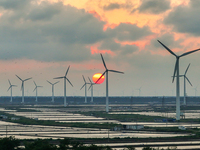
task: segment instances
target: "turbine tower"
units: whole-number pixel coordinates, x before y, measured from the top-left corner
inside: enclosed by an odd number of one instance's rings
[[[105,71],[95,83],[97,83],[104,75],[105,73],[106,75],[106,111],[108,114],[109,110],[109,104],[108,89],[108,72],[110,71],[111,72],[120,73],[124,74],[124,73],[119,71],[113,70],[109,70],[106,65],[104,60],[102,54],[100,54],[102,59],[103,64],[106,70]]]
[[[11,97],[10,101],[12,104],[12,87],[16,87],[18,85],[12,85],[9,79],[8,80],[8,81],[10,85],[7,91],[9,91],[10,89],[11,93]]]
[[[39,87],[43,87],[41,86],[36,86],[38,85],[34,82],[36,81],[33,81],[35,85],[35,90],[34,88],[33,92],[36,91],[36,100],[35,100],[37,104],[38,100],[37,93],[37,88]]]
[[[187,72],[190,66],[190,64],[189,64],[184,74],[185,75],[180,75],[180,77],[184,77],[184,105],[186,105],[186,79],[188,81],[191,86],[192,86],[191,82],[189,80],[186,75]]]
[[[62,79],[63,77],[64,81],[64,107],[66,107],[66,80],[69,82],[72,87],[73,87],[72,83],[71,83],[67,77],[67,76],[70,66],[69,66],[65,74],[65,76],[53,78],[56,79]]]
[[[52,83],[47,80],[47,82],[51,84],[52,86],[52,101],[50,102],[54,103],[54,85],[58,83],[60,81],[58,81],[54,83]]]
[[[93,103],[93,85],[94,85],[96,84],[92,82],[89,77],[88,78],[90,82],[90,88],[89,86],[88,91],[91,87],[91,103]]]
[[[22,102],[20,103],[24,103],[24,82],[33,78],[28,78],[24,80],[23,80],[18,76],[16,75],[22,82],[21,88],[22,92]]]
[[[177,55],[162,43],[158,40],[159,43],[167,50],[173,55],[176,57],[176,62],[175,66],[174,71],[172,82],[174,82],[175,75],[176,77],[176,120],[180,120],[180,90],[179,75],[179,59],[182,57],[192,53],[200,50],[200,49],[193,50],[188,52],[186,52],[179,56]]]
[[[82,75],[84,82],[84,83],[80,90],[85,86],[85,103],[87,103],[87,84],[91,84],[89,83],[87,83],[83,75]]]

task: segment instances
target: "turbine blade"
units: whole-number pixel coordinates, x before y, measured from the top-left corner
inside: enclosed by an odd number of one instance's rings
[[[58,83],[60,82],[58,81],[53,84],[54,85]]]
[[[166,49],[173,55],[177,57],[177,55],[166,46],[161,42],[158,40],[157,41]]]
[[[37,88],[36,86],[33,91],[34,92]]]
[[[190,66],[190,64],[189,64],[186,70],[184,75],[186,75],[187,72]]]
[[[33,81],[36,87],[38,86],[36,84],[35,81]]]
[[[88,78],[89,80],[92,85],[92,82],[88,76]]]
[[[121,73],[124,74],[124,72],[122,72],[114,70],[108,70],[108,71],[117,73]]]
[[[65,77],[67,76],[70,66],[69,66],[66,72]]]
[[[82,76],[85,83],[86,83],[86,81],[83,75]]]
[[[91,84],[88,89],[88,90],[94,85]]]
[[[21,81],[23,81],[20,77],[16,75]]]
[[[9,79],[8,80],[8,81],[11,87],[11,83]]]
[[[32,79],[32,77],[30,78],[28,78],[23,81],[26,81]]]
[[[200,49],[195,49],[197,50],[194,50],[184,53],[181,55],[179,56],[181,57],[192,53],[200,50]]]
[[[97,83],[104,75],[107,71],[107,69],[99,78],[95,83],[96,85]]]
[[[174,80],[176,74],[178,62],[178,59],[176,59],[176,64],[175,65],[173,77],[172,82],[173,84]]]
[[[185,76],[185,77],[191,86],[192,86],[192,85],[188,78]]]
[[[100,53],[104,66],[107,71],[107,68],[105,62],[101,53]]]
[[[9,91],[10,90],[12,86],[10,86],[7,91]]]
[[[47,80],[48,83],[52,85],[52,83]]]
[[[79,89],[81,90],[86,84],[85,84]]]
[[[24,81],[22,81],[21,90],[23,89]]]
[[[70,82],[68,78],[66,78],[67,80],[71,85],[73,87],[72,83]]]
[[[64,78],[66,77],[57,77],[53,79],[59,79]]]

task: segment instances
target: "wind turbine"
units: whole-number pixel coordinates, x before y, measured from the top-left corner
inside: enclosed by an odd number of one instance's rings
[[[180,77],[184,77],[184,105],[186,105],[186,79],[188,81],[191,86],[192,86],[191,82],[189,80],[186,75],[187,72],[190,66],[190,64],[189,64],[184,74],[185,75],[180,75]]]
[[[72,84],[66,76],[67,76],[70,66],[69,66],[65,74],[65,76],[53,78],[56,79],[62,79],[63,77],[64,81],[64,107],[66,107],[66,80],[69,82],[72,87],[74,86]]]
[[[11,93],[11,97],[10,102],[12,102],[12,87],[16,87],[18,85],[12,85],[9,79],[8,80],[8,81],[10,85],[7,91],[9,91],[10,89]]]
[[[90,86],[88,90],[91,88],[91,101],[93,104],[93,85],[94,85],[96,84],[92,82],[89,77],[88,78],[90,82]]]
[[[33,78],[28,78],[24,80],[23,80],[18,76],[16,75],[22,82],[21,88],[22,92],[22,102],[20,103],[24,103],[24,82]]]
[[[124,74],[124,73],[119,71],[113,70],[109,70],[106,65],[104,60],[102,54],[100,54],[102,59],[103,64],[106,70],[104,72],[100,77],[95,83],[97,83],[104,75],[105,73],[106,75],[106,111],[108,114],[109,110],[109,104],[108,89],[108,72],[110,71],[111,72],[120,73]]]
[[[195,92],[195,96],[196,96],[197,90],[198,85],[194,88]]]
[[[84,83],[80,90],[85,86],[85,103],[87,103],[87,84],[91,84],[89,83],[87,83],[83,75],[82,75],[84,82]]]
[[[34,88],[33,92],[36,91],[36,104],[38,102],[37,93],[37,88],[39,87],[43,87],[41,86],[36,86],[38,85],[34,82],[36,81],[33,81],[35,85],[35,90]]]
[[[138,88],[140,89],[135,89],[139,91],[139,96],[141,96],[141,88],[143,87]]]
[[[173,55],[176,57],[176,62],[175,66],[174,71],[172,82],[174,82],[175,75],[176,77],[176,120],[180,120],[180,90],[179,75],[179,59],[182,57],[192,53],[200,50],[200,49],[193,50],[188,52],[186,52],[179,56],[177,55],[162,43],[158,40],[159,43],[167,50]]]
[[[51,84],[52,86],[52,101],[50,102],[54,103],[54,85],[58,83],[60,81],[58,81],[54,83],[52,83],[47,80],[47,82]]]

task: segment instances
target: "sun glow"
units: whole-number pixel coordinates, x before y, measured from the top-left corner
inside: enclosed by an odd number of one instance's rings
[[[104,82],[105,78],[103,75],[102,78],[96,83],[96,81],[100,78],[102,74],[101,73],[97,73],[95,74],[94,74],[92,79],[94,83],[98,84],[100,84]]]

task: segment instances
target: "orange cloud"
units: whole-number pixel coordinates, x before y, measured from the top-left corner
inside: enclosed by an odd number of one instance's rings
[[[103,21],[102,17],[94,10],[89,11],[87,12],[94,15],[93,16],[97,18],[99,21]]]
[[[109,28],[113,29],[119,25],[120,24],[110,24],[108,23],[104,25],[103,31],[104,31],[108,30],[106,29]]]
[[[106,53],[112,55],[110,56],[114,56],[116,54],[110,50],[99,50],[98,48],[100,44],[95,44],[97,45],[94,45],[90,47],[91,53],[92,54],[96,54],[100,53],[105,54]]]

